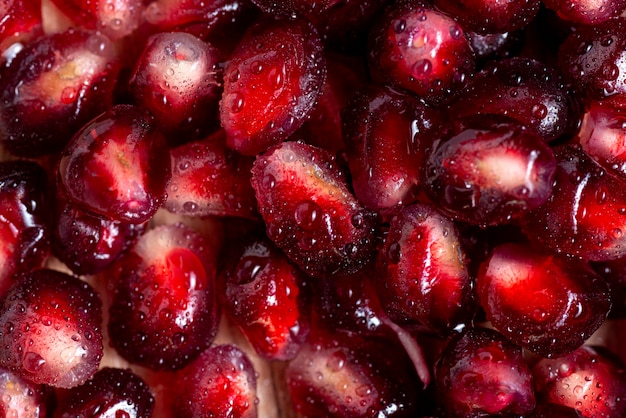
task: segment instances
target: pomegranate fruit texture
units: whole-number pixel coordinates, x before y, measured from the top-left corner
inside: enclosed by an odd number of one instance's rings
[[[626,409],[626,0],[3,0],[0,7],[0,417],[51,418],[394,418],[555,417],[624,418]]]

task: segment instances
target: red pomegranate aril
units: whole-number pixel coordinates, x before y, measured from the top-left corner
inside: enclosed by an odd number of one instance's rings
[[[321,93],[325,77],[325,64],[322,52],[322,45],[314,27],[310,24],[300,20],[284,20],[278,21],[265,19],[251,27],[231,56],[224,69],[224,91],[220,105],[220,120],[227,134],[227,146],[243,154],[250,155],[258,154],[273,145],[285,140],[300,127],[311,113],[317,99]]]
[[[206,138],[171,149],[171,158],[172,176],[167,188],[167,199],[163,207],[171,212],[182,215],[200,217],[213,215],[218,216],[233,216],[258,220],[257,203],[253,188],[250,183],[251,175],[250,171],[254,160],[253,157],[243,156],[227,148],[225,144],[226,139],[225,132],[221,129]]]
[[[307,274],[314,277],[330,277],[340,272],[348,274],[358,271],[369,261],[375,251],[374,228],[374,215],[364,207],[350,192],[346,182],[331,156],[324,150],[299,142],[286,142],[257,157],[252,169],[252,182],[259,205],[259,210],[266,224],[268,237],[297,265]]]
[[[432,200],[449,215],[456,219],[483,226],[507,222],[544,203],[551,195],[556,164],[553,152],[543,140],[527,127],[512,119],[499,115],[476,115],[458,119],[453,123],[449,133],[442,140],[436,141],[422,166],[422,183],[425,191]]]
[[[117,40],[129,35],[137,29],[141,23],[144,7],[142,0],[92,0],[88,1],[76,0],[51,0],[74,24],[81,28],[99,31],[113,40]]]
[[[4,71],[0,80],[0,123],[3,127],[0,141],[10,153],[25,157],[37,157],[62,150],[73,134],[87,122],[107,109],[112,103],[114,85],[118,74],[119,64],[113,45],[104,35],[72,29],[68,31],[38,38],[24,48]]]
[[[289,17],[294,15],[309,16],[315,16],[336,5],[341,3],[341,0],[321,0],[323,1],[311,0],[252,0],[252,2],[264,12],[271,15],[283,15]]]
[[[602,344],[626,360],[622,298],[626,251],[626,170],[620,160],[621,113],[626,107],[624,80],[624,0],[598,6],[585,16],[573,16],[595,0],[321,0],[34,0],[28,4],[7,0],[0,7],[0,161],[35,157],[52,182],[16,164],[7,168],[9,183],[28,172],[6,195],[0,162],[0,364],[13,356],[30,368],[64,364],[76,350],[64,314],[5,327],[3,313],[14,289],[42,265],[72,273],[100,290],[106,311],[93,325],[107,346],[75,388],[49,387],[46,373],[30,373],[47,384],[28,381],[34,395],[44,386],[45,418],[157,416],[161,418],[237,417],[536,417],[624,416],[623,365],[595,357],[589,363],[605,363],[614,385],[587,375],[562,384],[583,397],[568,403],[569,393],[559,391],[557,404],[528,372],[528,367],[584,344]],[[31,281],[41,292],[21,291],[25,298],[59,298],[59,308],[78,305],[59,282],[79,279],[55,272],[57,280]],[[0,372],[0,417],[17,415],[25,386],[12,378],[10,400]],[[442,384],[430,383],[434,369],[438,379],[447,367],[465,369]],[[458,341],[472,333],[474,354],[459,354]],[[16,239],[21,225],[34,225],[24,250]],[[22,304],[26,315],[51,303]],[[102,366],[130,367],[145,383],[127,370],[106,368],[92,376]],[[70,40],[90,36],[90,47]],[[12,104],[15,91],[22,107]]]
[[[533,368],[534,379],[538,398],[550,403],[566,406],[575,409],[585,418],[598,417],[622,417],[626,412],[626,378],[623,365],[615,363],[590,346],[584,346],[566,356],[554,359],[542,359]]]
[[[449,109],[451,117],[468,116],[475,114],[501,114],[518,120],[547,141],[551,141],[563,135],[577,118],[576,109],[560,75],[553,69],[536,60],[516,57],[490,63],[470,81],[468,89],[461,93],[459,98]]]
[[[227,265],[223,273],[225,281],[225,309],[259,355],[272,360],[288,360],[294,357],[300,346],[307,339],[309,328],[308,309],[308,292],[305,275],[277,248],[268,239],[258,239],[244,245]]]
[[[200,417],[224,417],[253,418],[257,417],[258,400],[257,395],[257,377],[253,365],[245,353],[233,345],[216,345],[204,351],[192,364],[176,374],[179,380],[171,383],[171,390],[174,396],[172,411],[172,417],[177,418]]]
[[[215,288],[216,256],[200,234],[182,224],[159,226],[145,233],[125,255],[114,264],[116,281],[115,291],[109,313],[109,330],[111,345],[127,360],[154,370],[178,370],[190,363],[211,344],[216,335],[219,319]]]
[[[424,150],[432,144],[432,129],[443,120],[440,114],[413,96],[398,92],[389,88],[372,85],[351,99],[342,112],[344,139],[353,188],[356,197],[368,208],[381,212],[392,211],[415,200],[419,183],[419,172],[424,156]]]
[[[496,0],[434,0],[435,6],[452,16],[457,20],[468,30],[483,34],[489,34],[507,32],[523,28],[533,19],[539,10],[540,0],[511,0],[504,2]]]
[[[593,101],[587,107],[579,131],[575,138],[576,142],[580,144],[585,153],[604,168],[608,172],[616,175],[626,180],[626,147],[625,143],[626,133],[626,110],[618,104],[612,104],[610,99],[603,101]]]
[[[69,388],[82,384],[93,376],[98,369],[103,354],[101,301],[99,295],[86,283],[77,278],[57,271],[42,269],[26,274],[9,290],[0,304],[0,367],[4,367],[20,376],[33,382],[61,388]]]
[[[166,187],[170,177],[170,156],[163,136],[155,125],[154,118],[141,108],[129,105],[116,105],[93,120],[76,133],[61,155],[58,172],[59,181],[66,192],[69,199],[94,213],[116,220],[138,224],[142,223],[150,219],[166,199]]]
[[[136,418],[151,418],[154,408],[154,396],[146,383],[129,369],[119,369],[106,367],[99,370],[92,379],[81,385],[73,388],[62,394],[54,414],[54,418],[95,417]]]
[[[381,304],[391,319],[399,323],[407,323],[420,324],[441,334],[446,334],[463,322],[471,322],[473,309],[472,298],[472,283],[466,267],[466,261],[461,245],[458,230],[452,221],[438,212],[429,205],[418,203],[403,208],[391,221],[384,245],[378,255],[378,262],[382,273],[376,282]]]
[[[12,48],[21,49],[23,44],[27,44],[31,40],[43,35],[42,16],[42,9],[41,0],[5,0],[0,7],[0,14],[2,17],[2,23],[0,26],[0,53],[5,54]]]
[[[418,409],[418,379],[411,371],[410,361],[400,346],[385,340],[335,332],[329,334],[318,330],[302,347],[296,356],[289,364],[285,373],[288,388],[295,410],[300,416],[313,418],[322,416],[335,418],[352,417],[378,417],[383,416],[414,417]]]
[[[49,386],[34,383],[22,378],[15,374],[5,369],[0,368],[0,415],[6,418],[20,417],[31,418],[43,418],[48,417],[53,405],[53,392]]]
[[[553,193],[546,203],[524,215],[521,220],[525,232],[533,243],[549,248],[553,251],[594,261],[614,260],[626,256],[626,201],[623,193],[626,182],[609,174],[583,151],[579,145],[569,145],[556,148],[555,153],[558,165],[555,177]]]
[[[0,298],[13,283],[18,275],[42,267],[49,253],[49,231],[48,218],[45,212],[48,198],[46,190],[47,184],[47,175],[43,168],[34,162],[24,161],[3,161],[0,165]]]
[[[143,225],[137,225],[113,220],[92,214],[71,203],[59,191],[57,195],[57,212],[55,216],[55,228],[52,232],[52,252],[76,274],[83,275],[97,273],[111,265],[118,257],[144,230]]]
[[[558,64],[562,74],[568,78],[574,86],[580,89],[583,98],[589,100],[601,100],[609,96],[626,93],[626,34],[625,30],[626,20],[623,18],[613,19],[596,26],[582,26],[568,36],[566,40],[561,44],[558,54]]]
[[[583,261],[551,255],[527,245],[519,244],[505,244],[494,248],[490,257],[483,265],[476,280],[476,290],[482,306],[493,326],[514,343],[545,357],[556,357],[569,353],[581,346],[600,326],[605,320],[611,305],[607,284]]]
[[[129,81],[131,91],[136,103],[146,108],[151,112],[170,143],[177,144],[200,138],[208,134],[212,125],[217,125],[217,112],[220,95],[219,66],[222,54],[214,47],[190,34],[181,32],[156,33],[148,39]]]
[[[440,402],[444,405],[451,417],[485,416],[506,414],[523,415],[532,412],[535,407],[535,396],[531,371],[524,359],[520,348],[507,341],[494,330],[476,328],[468,330],[461,335],[451,340],[435,367],[436,383]]]
[[[557,12],[558,16],[567,21],[584,25],[597,25],[614,18],[621,16],[626,9],[626,0],[543,0],[545,6]]]
[[[211,1],[197,0],[145,0],[146,6],[144,17],[147,23],[156,27],[158,31],[167,32],[185,25],[203,22],[210,26],[221,20],[231,20],[236,19],[242,11],[248,9],[249,0],[215,0]]]
[[[435,9],[426,2],[419,0],[397,2],[390,6],[379,21],[370,31],[369,66],[373,80],[380,83],[388,84],[414,92],[429,104],[440,104],[449,100],[462,90],[475,69],[475,57],[462,28],[451,18]]]

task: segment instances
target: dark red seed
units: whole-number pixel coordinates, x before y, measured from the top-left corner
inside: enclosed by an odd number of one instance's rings
[[[233,216],[254,219],[258,219],[257,203],[253,189],[250,183],[253,158],[241,155],[227,148],[225,143],[226,139],[224,130],[219,130],[205,139],[180,146],[171,150],[171,157],[172,177],[167,188],[167,200],[164,205],[165,209],[174,213],[188,216],[201,217],[210,215],[223,216]]]
[[[181,224],[159,226],[149,231],[140,238],[128,253],[115,264],[116,287],[110,311],[109,332],[112,346],[127,360],[155,370],[178,370],[190,363],[211,344],[216,335],[219,319],[215,288],[216,256],[200,234]]]
[[[174,395],[172,414],[173,418],[206,417],[228,417],[253,418],[257,417],[257,378],[255,370],[247,355],[234,345],[216,345],[206,350],[189,366],[176,375],[181,379],[171,383],[171,389]]]
[[[605,320],[611,305],[607,284],[582,261],[547,254],[528,245],[518,244],[503,244],[493,250],[489,259],[483,265],[476,280],[476,290],[488,319],[505,337],[517,344],[545,357],[556,357],[573,351],[595,332]]]
[[[341,272],[348,274],[359,270],[369,261],[374,251],[374,218],[371,212],[365,209],[350,192],[346,182],[333,160],[332,156],[322,149],[296,142],[286,142],[257,157],[252,169],[252,182],[259,205],[259,210],[266,224],[268,237],[282,249],[292,261],[306,273],[314,277],[330,277]]]
[[[376,281],[381,304],[392,320],[401,323],[416,323],[442,334],[447,334],[455,327],[472,318],[472,283],[466,267],[466,261],[460,243],[459,233],[453,222],[428,205],[418,203],[403,208],[391,221],[385,243],[378,255],[378,261],[382,276]]]
[[[102,320],[101,301],[99,295],[86,283],[75,277],[51,270],[42,269],[26,274],[7,293],[0,306],[0,366],[7,368],[18,375],[33,382],[63,388],[69,388],[82,384],[93,376],[98,369],[103,353],[102,333],[101,326]]]
[[[92,379],[81,385],[70,389],[61,399],[55,413],[55,417],[61,418],[84,417],[147,418],[152,416],[155,401],[154,396],[146,383],[129,369],[119,369],[106,367],[99,370]]]
[[[626,415],[626,378],[623,365],[613,361],[594,348],[588,346],[584,346],[564,357],[553,359],[542,359],[533,368],[533,374],[538,398],[550,403],[566,406],[575,409],[584,417],[618,417]]]
[[[225,302],[226,310],[259,355],[266,358],[276,360],[287,360],[293,358],[301,345],[307,338],[309,329],[306,279],[303,273],[277,248],[269,240],[259,239],[251,242],[242,247],[223,272],[226,281],[225,288]]]
[[[325,77],[325,64],[322,52],[322,45],[314,27],[307,23],[297,20],[263,20],[249,29],[241,42],[233,53],[224,70],[224,91],[220,106],[220,120],[228,136],[227,144],[230,148],[247,155],[258,154],[273,145],[285,140],[301,126],[312,111],[316,101],[321,93]]]
[[[110,40],[101,34],[74,30],[41,37],[26,46],[12,61],[0,78],[0,121],[2,128],[0,139],[9,152],[22,157],[34,157],[61,151],[74,133],[86,123],[110,107],[113,99],[113,90],[119,67],[118,58]]]
[[[623,193],[625,185],[623,180],[607,173],[601,166],[596,163],[578,146],[562,146],[555,149],[558,166],[556,172],[553,193],[546,203],[524,215],[522,221],[525,232],[534,243],[549,248],[554,251],[595,261],[603,261],[617,259],[626,255],[626,201]]]
[[[475,70],[475,57],[462,28],[451,18],[435,9],[427,3],[420,0],[397,2],[388,8],[376,26],[370,30],[369,67],[374,81],[388,84],[414,92],[428,103],[440,104],[449,100],[463,90],[464,86]]]
[[[97,214],[116,220],[138,224],[149,220],[166,199],[166,187],[170,177],[170,156],[163,135],[159,132],[151,115],[139,107],[128,105],[116,105],[87,124],[73,137],[61,156],[58,172],[58,179],[71,201]]]
[[[131,91],[136,103],[146,108],[154,115],[157,122],[167,137],[169,143],[178,144],[203,137],[209,133],[211,127],[216,125],[218,104],[221,92],[218,65],[221,60],[221,53],[214,47],[190,34],[182,32],[169,32],[155,34],[149,38],[141,54],[129,81]]]
[[[531,371],[524,359],[520,348],[506,341],[503,337],[493,330],[476,328],[468,330],[451,341],[442,354],[435,367],[436,385],[441,401],[451,417],[484,416],[505,414],[522,415],[532,412],[535,407],[535,396]]]
[[[478,115],[461,119],[454,123],[449,134],[444,135],[444,139],[436,143],[422,167],[422,184],[428,196],[446,212],[456,219],[484,226],[507,222],[541,205],[551,196],[556,166],[554,154],[542,139],[529,129],[512,119],[498,115]]]

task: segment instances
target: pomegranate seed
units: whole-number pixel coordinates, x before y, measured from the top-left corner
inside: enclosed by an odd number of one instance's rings
[[[0,366],[7,368],[18,375],[35,383],[44,384],[62,388],[69,388],[82,384],[93,376],[98,369],[103,353],[101,322],[102,322],[101,301],[99,295],[86,283],[75,277],[51,270],[42,269],[26,274],[6,294],[0,306]]]

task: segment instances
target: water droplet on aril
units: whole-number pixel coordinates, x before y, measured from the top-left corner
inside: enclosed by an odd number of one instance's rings
[[[264,269],[268,262],[266,258],[254,256],[246,256],[241,259],[238,264],[235,273],[235,280],[237,284],[241,285],[250,283],[254,281],[259,272]]]
[[[35,373],[40,372],[43,367],[46,363],[45,359],[37,353],[28,351],[30,352],[25,352],[22,362],[25,370],[31,373]]]
[[[401,258],[401,247],[399,243],[395,242],[389,245],[387,252],[387,257],[391,263],[398,264]]]
[[[305,229],[310,230],[314,229],[318,226],[323,214],[321,207],[314,202],[306,200],[299,203],[296,208],[294,214],[294,218],[297,224],[301,227]]]

